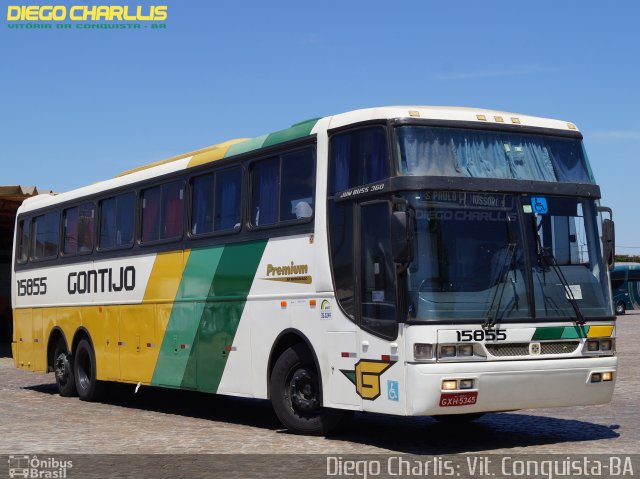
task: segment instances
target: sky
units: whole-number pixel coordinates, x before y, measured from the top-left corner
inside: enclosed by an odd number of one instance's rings
[[[602,188],[602,204],[614,208],[617,253],[640,254],[639,200],[633,196],[638,183],[640,147],[640,39],[638,2],[538,1],[534,2],[405,0],[401,2],[329,0],[325,2],[174,0],[105,1],[89,0],[0,0],[0,184],[32,185],[61,192],[102,180],[128,169],[233,138],[252,137],[282,129],[300,121],[366,107],[393,105],[453,105],[494,109],[572,121],[581,129],[596,180]],[[69,6],[87,4],[168,5],[166,30],[40,30],[8,28],[7,5],[46,4]]]

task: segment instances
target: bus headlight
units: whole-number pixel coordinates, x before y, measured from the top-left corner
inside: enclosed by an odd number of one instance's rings
[[[445,358],[447,358],[456,357],[457,347],[453,345],[445,345],[440,348],[440,357]]]
[[[429,360],[433,359],[433,344],[414,343],[414,358],[416,361],[425,360]]]
[[[601,339],[588,339],[583,349],[583,354],[594,355],[600,354],[603,355],[613,355],[615,348],[615,338],[603,338]]]
[[[458,346],[458,356],[464,357],[468,357],[473,356],[473,346],[471,345],[462,345]]]

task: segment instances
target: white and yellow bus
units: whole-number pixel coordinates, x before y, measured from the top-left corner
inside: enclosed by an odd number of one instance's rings
[[[14,314],[13,358],[17,367],[41,373],[54,372],[60,395],[95,401],[109,382],[188,389],[228,395],[270,399],[281,422],[294,433],[328,434],[352,411],[470,420],[490,411],[600,404],[611,401],[616,375],[615,322],[609,283],[614,223],[602,219],[599,187],[595,184],[577,127],[567,122],[481,109],[412,106],[365,109],[303,122],[288,129],[253,139],[234,140],[133,170],[106,181],[58,195],[43,195],[24,201],[16,219],[12,295]]]

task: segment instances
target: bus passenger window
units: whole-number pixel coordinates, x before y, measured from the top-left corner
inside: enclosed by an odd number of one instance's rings
[[[242,170],[238,168],[220,172],[216,174],[215,195],[215,231],[219,231],[239,229],[241,221],[241,192]]]
[[[358,186],[378,181],[389,176],[387,139],[385,127],[380,127],[363,128],[334,135],[331,139],[329,195]]]
[[[142,191],[142,219],[141,242],[148,242],[181,237],[182,233],[183,219],[183,202],[184,190],[182,181],[178,180],[167,183],[163,185],[146,189]]]
[[[19,223],[18,241],[16,255],[18,264],[22,264],[27,262],[29,253],[30,235],[30,220],[26,220],[22,219]]]
[[[70,255],[92,252],[93,247],[94,207],[93,203],[88,203],[80,206],[67,209],[63,211],[63,254]]]
[[[261,226],[275,224],[278,220],[278,199],[280,168],[280,162],[278,158],[274,158],[258,162],[253,166],[252,177],[252,187],[253,191],[252,200],[252,221],[255,226]]]
[[[43,259],[55,257],[58,252],[59,230],[59,215],[57,211],[36,217],[33,221],[33,242],[32,249],[33,259]]]
[[[280,195],[280,221],[310,218],[313,214],[314,168],[313,155],[311,150],[307,149],[283,155],[282,160],[282,181]]]
[[[207,174],[193,179],[191,183],[192,200],[191,223],[191,235],[199,235],[213,232],[213,204],[214,174]]]
[[[135,194],[132,192],[100,201],[100,209],[101,213],[99,245],[100,249],[106,250],[121,247],[131,246],[133,242],[135,202]]]

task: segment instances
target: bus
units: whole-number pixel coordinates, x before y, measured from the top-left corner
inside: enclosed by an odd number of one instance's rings
[[[611,400],[616,377],[615,321],[608,275],[613,259],[613,221],[599,204],[600,196],[577,127],[572,123],[498,111],[452,107],[400,106],[365,109],[309,120],[258,138],[233,140],[125,172],[117,177],[65,193],[27,198],[17,213],[12,267],[13,355],[16,367],[40,373],[53,372],[60,395],[95,402],[110,382],[183,389],[270,400],[280,422],[294,434],[330,434],[355,411],[467,421],[492,411],[602,404]]]
[[[624,315],[628,309],[632,310],[640,308],[640,263],[617,263],[611,273],[611,284],[613,296],[613,302],[615,306],[615,311],[617,315]]]

